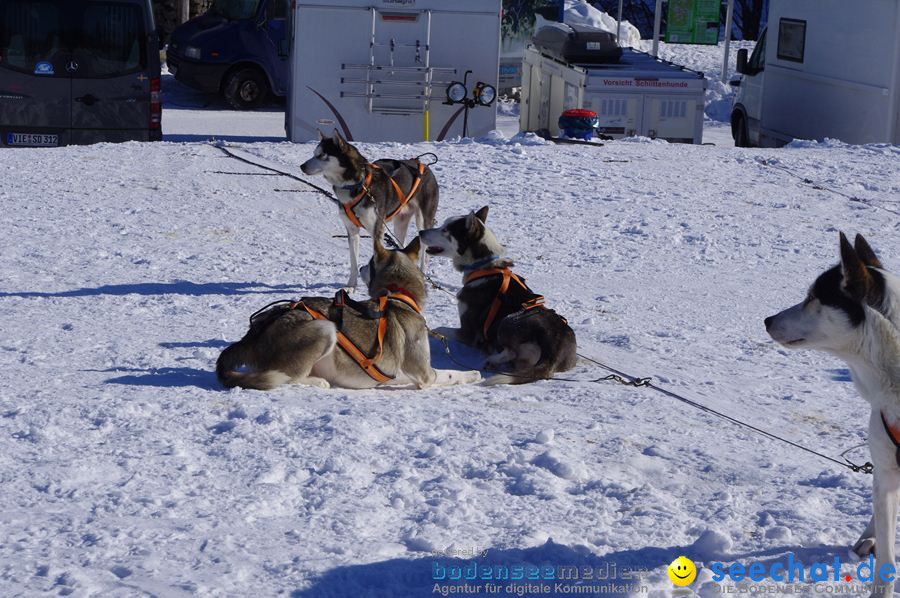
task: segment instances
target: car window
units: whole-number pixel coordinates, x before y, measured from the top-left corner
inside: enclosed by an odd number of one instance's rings
[[[51,75],[60,66],[53,63],[62,47],[62,15],[59,3],[28,0],[0,0],[0,67],[9,67],[39,74]]]
[[[81,26],[76,28],[74,36],[75,58],[79,65],[76,77],[105,77],[127,73],[146,68],[147,61],[146,50],[146,33],[144,29],[144,14],[139,5],[111,2],[86,2],[84,8],[79,17]]]

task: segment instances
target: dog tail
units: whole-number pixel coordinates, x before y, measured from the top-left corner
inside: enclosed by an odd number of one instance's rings
[[[252,365],[252,354],[246,344],[240,341],[226,348],[218,358],[216,366],[216,373],[219,380],[226,388],[238,387],[261,390],[270,390],[289,381],[290,377],[286,374],[277,370],[240,372],[238,368],[244,365]]]

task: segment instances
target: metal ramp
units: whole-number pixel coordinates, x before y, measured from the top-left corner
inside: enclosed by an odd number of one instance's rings
[[[369,64],[342,64],[341,97],[356,97],[365,99],[367,111],[371,113],[394,115],[424,114],[425,122],[425,136],[428,137],[428,111],[435,87],[439,89],[438,98],[452,81],[443,79],[457,73],[457,69],[448,67],[436,67],[431,64],[431,32],[432,10],[413,12],[389,12],[371,8],[371,30]],[[395,36],[378,38],[378,23],[407,23],[410,27],[410,33],[417,37],[400,40]]]

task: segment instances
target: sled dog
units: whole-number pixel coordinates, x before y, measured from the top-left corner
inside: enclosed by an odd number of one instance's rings
[[[427,298],[424,277],[415,263],[420,253],[420,242],[417,237],[402,251],[390,251],[384,248],[378,235],[374,237],[374,255],[362,273],[371,299],[362,302],[352,301],[342,289],[334,299],[318,297],[282,302],[253,314],[249,330],[242,339],[226,348],[217,361],[216,372],[223,386],[267,390],[286,383],[304,384],[324,388],[332,386],[355,389],[371,388],[380,385],[412,385],[421,388],[478,382],[482,378],[477,371],[436,370],[431,367],[428,331],[421,311]]]
[[[394,234],[401,245],[404,243],[410,220],[415,217],[418,230],[434,226],[439,194],[437,181],[431,169],[417,159],[407,160],[382,159],[371,163],[335,129],[330,139],[319,132],[320,140],[311,158],[301,165],[302,172],[308,175],[321,175],[333,186],[333,190],[341,205],[339,216],[347,231],[350,251],[350,278],[347,286],[354,289],[357,285],[360,227],[372,234],[379,219],[393,223]],[[419,267],[424,270],[425,253],[420,256]]]
[[[896,523],[900,498],[900,279],[886,272],[876,254],[861,235],[856,236],[854,246],[840,233],[840,263],[821,274],[815,281],[802,302],[766,319],[765,326],[770,336],[783,346],[793,349],[807,348],[824,351],[839,357],[848,364],[854,384],[861,395],[871,406],[868,436],[874,472],[873,493],[874,515],[853,548],[859,556],[866,557],[874,552],[876,558],[875,573],[885,564],[894,565]],[[872,597],[888,597],[893,595],[893,582],[884,582],[875,574]]]
[[[440,227],[421,231],[420,236],[429,254],[450,256],[455,268],[463,273],[463,287],[457,295],[460,327],[449,332],[463,343],[476,346],[488,353],[487,365],[507,373],[492,376],[486,383],[523,383],[552,377],[556,373],[574,368],[576,361],[576,337],[565,319],[544,305],[544,298],[531,290],[522,278],[512,272],[513,261],[505,256],[504,248],[485,224],[488,210],[486,206],[474,213],[449,219]]]

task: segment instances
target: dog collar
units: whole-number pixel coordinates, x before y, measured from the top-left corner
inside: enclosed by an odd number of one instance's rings
[[[500,259],[500,256],[494,255],[482,259],[462,267],[464,272],[470,272],[481,269],[487,266]]]
[[[365,179],[351,185],[343,185],[338,187],[338,188],[349,191],[351,195],[356,193],[360,191],[363,187],[365,183]]]

